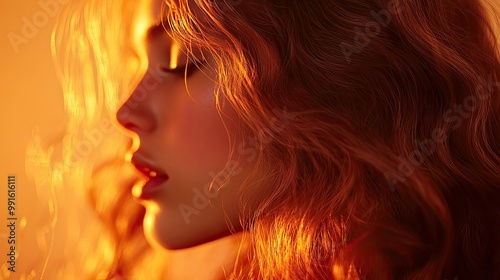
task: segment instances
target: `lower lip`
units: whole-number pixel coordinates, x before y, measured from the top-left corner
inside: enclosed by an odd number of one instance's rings
[[[168,178],[152,178],[148,180],[147,180],[145,184],[136,184],[132,190],[132,193],[136,198],[144,200],[150,199],[155,197],[157,193],[159,193],[165,183],[167,182]]]

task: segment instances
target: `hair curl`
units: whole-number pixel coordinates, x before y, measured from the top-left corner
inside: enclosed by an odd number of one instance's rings
[[[241,218],[245,228],[252,233],[252,253],[248,265],[240,265],[228,278],[233,279],[417,279],[500,279],[500,233],[498,203],[500,199],[500,94],[499,5],[488,1],[367,0],[333,1],[329,0],[171,1],[164,17],[174,38],[189,49],[197,47],[213,56],[218,74],[216,96],[223,94],[244,122],[254,143],[234,148],[239,154],[256,153],[257,169],[255,173],[268,176],[248,180],[242,195],[243,205],[259,203],[257,209],[246,209]],[[123,206],[132,203],[127,187],[118,202],[108,206],[113,211],[99,211],[116,234],[115,261],[109,270],[108,279],[130,274],[137,269],[134,258],[143,251],[135,245],[142,242],[141,215],[122,211]],[[266,200],[258,202],[247,202],[245,193],[263,184],[270,190]],[[197,5],[202,13],[195,14],[190,5]],[[128,220],[119,227],[115,221]]]

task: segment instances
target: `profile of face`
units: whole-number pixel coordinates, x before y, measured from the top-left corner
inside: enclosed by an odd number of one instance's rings
[[[138,17],[142,20],[136,22],[136,28],[142,36],[137,51],[147,54],[147,71],[136,88],[117,112],[117,119],[122,126],[136,135],[140,143],[131,160],[136,168],[148,177],[146,185],[133,188],[133,193],[146,208],[146,215],[144,221],[144,230],[149,243],[168,249],[180,249],[194,246],[231,234],[230,227],[241,231],[238,191],[242,182],[249,174],[250,166],[237,163],[228,159],[230,143],[228,139],[228,132],[236,145],[240,140],[231,133],[238,130],[240,123],[236,114],[222,96],[219,101],[222,105],[221,114],[217,111],[214,93],[216,73],[207,67],[211,62],[207,56],[199,70],[194,66],[188,66],[188,76],[184,77],[187,58],[183,51],[176,51],[178,46],[165,31],[162,25],[155,26],[160,17],[162,0],[142,0],[142,7],[138,12]],[[210,183],[225,166],[232,172],[225,175],[229,183],[219,190],[216,183],[213,188],[209,189]]]

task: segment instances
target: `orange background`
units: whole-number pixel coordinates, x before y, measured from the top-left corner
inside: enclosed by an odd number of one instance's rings
[[[1,0],[0,5],[0,10],[2,22],[0,32],[1,73],[0,132],[1,138],[0,153],[1,157],[0,166],[0,279],[40,279],[40,271],[43,266],[45,256],[40,250],[40,230],[38,221],[40,217],[39,209],[48,208],[37,196],[33,180],[27,177],[25,169],[25,156],[27,145],[32,136],[33,130],[37,127],[41,136],[43,145],[48,145],[57,140],[64,127],[64,113],[61,88],[57,79],[52,60],[50,48],[50,37],[55,20],[55,16],[48,15],[38,3],[58,2],[54,0]],[[10,273],[6,269],[6,265],[8,249],[7,238],[7,175],[16,175],[17,190],[16,199],[17,232],[16,237],[17,260],[15,273]],[[9,34],[13,33],[23,37],[22,29],[25,24],[23,18],[33,22],[33,18],[38,12],[39,20],[43,20],[42,13],[46,15],[46,23],[39,21],[33,36],[23,43],[19,45],[17,53],[9,38]],[[55,279],[48,273],[44,279]]]

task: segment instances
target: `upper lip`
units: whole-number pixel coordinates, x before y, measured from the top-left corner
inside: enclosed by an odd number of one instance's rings
[[[160,169],[153,161],[148,158],[136,153],[132,157],[131,162],[138,171],[149,178],[154,178],[156,177],[164,179],[168,179],[168,177],[165,172]]]

